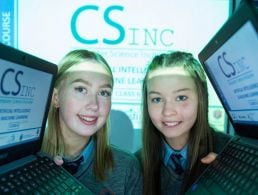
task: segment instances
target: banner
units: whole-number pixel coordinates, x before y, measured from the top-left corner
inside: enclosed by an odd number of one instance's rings
[[[0,5],[0,42],[10,46],[16,46],[16,35],[17,29],[16,31],[17,20],[16,22],[15,0],[1,0]]]
[[[110,1],[100,0],[96,1],[84,0],[54,0],[27,0],[21,1],[17,5],[17,24],[19,27],[17,30],[17,47],[35,55],[53,62],[58,63],[63,56],[69,51],[73,49],[82,48],[96,51],[102,54],[111,66],[114,76],[115,83],[112,100],[112,109],[126,115],[132,124],[135,142],[133,148],[137,148],[140,144],[141,126],[141,90],[142,82],[146,69],[147,65],[154,56],[158,54],[176,50],[180,50],[190,52],[194,54],[196,58],[198,54],[227,19],[229,15],[229,0],[163,0],[159,1],[149,0],[136,1],[130,0],[114,0]],[[214,93],[210,98],[210,106],[213,108],[219,108],[224,117],[224,111]],[[217,128],[223,131],[225,117],[215,121]],[[4,33],[3,22],[3,10],[2,13],[2,27],[1,32]],[[15,36],[11,33],[10,44]],[[216,119],[210,118],[211,124]],[[123,129],[123,123],[119,126]],[[8,38],[4,36],[5,42]]]

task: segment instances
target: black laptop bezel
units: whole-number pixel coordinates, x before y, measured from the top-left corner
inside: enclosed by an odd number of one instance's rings
[[[221,98],[218,91],[215,86],[217,86],[212,82],[212,77],[207,69],[204,62],[215,52],[240,28],[249,21],[251,21],[252,25],[254,26],[257,33],[258,33],[258,17],[257,12],[253,6],[248,2],[243,2],[243,3],[239,5],[239,7],[224,24],[218,31],[215,35],[209,42],[202,50],[198,55],[198,57],[208,77],[222,104],[237,135],[252,138],[258,138],[258,125],[253,125],[234,123]]]
[[[29,142],[6,148],[0,149],[0,165],[4,164],[23,157],[29,155],[37,153],[40,150],[44,133],[50,104],[54,85],[54,81],[55,81],[58,69],[56,64],[50,62],[25,52],[6,45],[0,43],[0,59],[13,62],[14,63],[24,65],[27,67],[43,71],[48,73],[52,75],[52,81],[51,81],[49,93],[46,105],[46,111],[43,117],[42,126],[42,131],[39,139],[31,142]]]

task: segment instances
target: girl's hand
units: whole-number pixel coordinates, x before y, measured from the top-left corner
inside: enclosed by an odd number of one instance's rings
[[[62,156],[58,156],[58,155],[53,158],[53,159],[56,165],[57,165],[61,166],[64,162],[62,158]]]
[[[205,164],[210,164],[211,163],[216,159],[217,155],[216,153],[210,152],[208,155],[201,159],[201,162]]]

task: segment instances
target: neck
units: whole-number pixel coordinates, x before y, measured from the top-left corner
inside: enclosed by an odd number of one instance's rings
[[[179,137],[171,138],[166,138],[167,143],[175,150],[182,150],[185,145],[187,144],[189,135],[187,134],[183,135]]]
[[[71,138],[68,142],[66,139],[65,144],[65,154],[68,158],[73,159],[79,156],[87,144],[89,140],[89,137],[88,139],[80,140],[77,139],[72,142]]]
[[[85,147],[88,143],[90,139],[90,136],[83,136],[75,134],[67,136],[67,134],[63,132],[64,141],[65,145],[65,150],[64,154],[67,158],[72,159],[73,159],[79,156]]]

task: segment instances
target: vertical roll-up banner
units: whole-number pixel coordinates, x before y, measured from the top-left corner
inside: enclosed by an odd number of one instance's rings
[[[7,45],[12,46],[16,46],[16,25],[17,25],[16,21],[16,17],[15,0],[1,0],[0,3],[0,24],[1,22],[0,29],[0,42]]]

